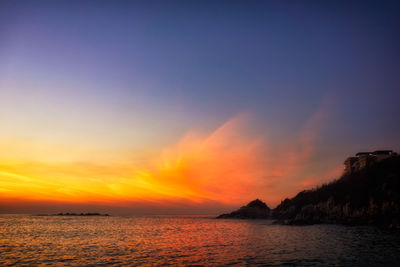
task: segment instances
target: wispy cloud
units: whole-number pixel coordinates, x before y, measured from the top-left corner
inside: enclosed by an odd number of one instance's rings
[[[322,171],[315,171],[312,160],[315,155],[320,128],[325,124],[326,116],[324,109],[318,109],[304,124],[302,128],[288,139],[271,140],[263,133],[258,135],[254,133],[249,114],[240,114],[229,120],[210,133],[202,133],[190,131],[176,144],[161,150],[158,156],[147,160],[145,165],[118,164],[114,162],[108,164],[83,162],[64,163],[28,161],[13,163],[4,161],[0,168],[0,189],[4,199],[11,198],[47,201],[52,200],[79,203],[99,203],[114,205],[132,205],[132,203],[149,203],[157,206],[181,204],[198,206],[216,203],[223,205],[239,205],[257,197],[261,198],[271,205],[276,205],[285,197],[295,193],[299,189],[308,188],[326,180],[331,175],[339,175],[338,166]]]

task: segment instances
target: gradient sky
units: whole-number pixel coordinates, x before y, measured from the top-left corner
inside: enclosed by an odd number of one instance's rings
[[[0,212],[108,211],[118,213],[215,213],[231,209],[259,197],[273,207],[297,192],[337,178],[341,174],[343,159],[359,151],[382,149],[400,150],[400,16],[400,3],[384,1],[179,1],[6,1],[0,1]]]

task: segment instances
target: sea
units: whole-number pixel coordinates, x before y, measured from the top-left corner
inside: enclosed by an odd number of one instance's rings
[[[250,220],[216,219],[210,216],[146,216],[142,217],[116,216],[104,217],[96,216],[86,217],[15,215],[0,215],[0,266],[159,266],[400,266],[400,231],[383,229],[372,227],[359,227],[328,225],[294,226],[273,225],[270,220]]]

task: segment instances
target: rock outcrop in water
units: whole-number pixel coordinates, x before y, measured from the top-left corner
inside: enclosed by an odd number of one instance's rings
[[[59,213],[55,214],[39,214],[36,216],[110,216],[109,214],[93,213]]]
[[[59,216],[110,216],[109,214],[93,213],[59,213],[55,215]]]
[[[220,215],[218,218],[268,218],[275,219],[278,224],[304,225],[325,223],[334,224],[361,225],[372,225],[396,228],[400,228],[400,156],[394,156],[355,172],[345,174],[339,179],[311,190],[306,190],[299,193],[294,197],[290,199],[286,199],[272,211],[262,212],[262,208],[251,208],[250,204],[254,202],[259,203],[259,199],[252,202],[236,211],[229,214]]]
[[[266,219],[270,217],[270,209],[265,203],[258,199],[257,199],[244,206],[243,206],[238,210],[232,212],[228,214],[223,214],[217,217],[218,218],[232,218],[247,219],[245,218],[254,219]]]

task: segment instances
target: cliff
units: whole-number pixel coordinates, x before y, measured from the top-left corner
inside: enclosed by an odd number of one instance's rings
[[[344,175],[339,179],[312,190],[299,192],[293,199],[286,199],[274,209],[273,216],[279,223],[290,224],[310,224],[325,223],[359,225],[377,225],[389,227],[400,227],[400,156],[395,156],[387,159],[354,173]]]
[[[217,218],[267,218],[276,219],[275,223],[286,224],[303,225],[324,223],[335,224],[360,225],[371,225],[400,228],[400,156],[394,156],[355,172],[344,174],[342,177],[328,184],[325,184],[312,190],[303,191],[299,193],[294,197],[290,199],[286,199],[272,211],[268,208],[266,204],[257,199],[251,202],[247,205],[229,214],[222,214]]]

